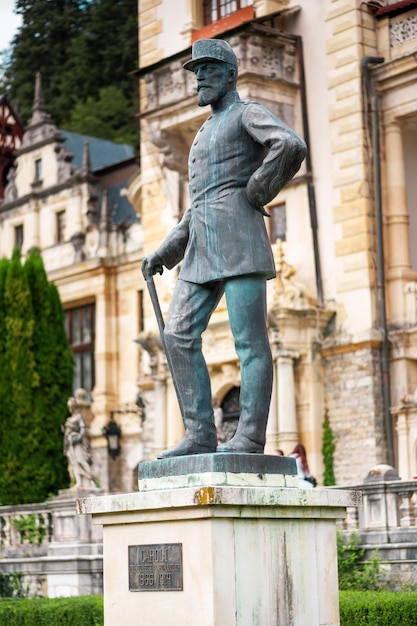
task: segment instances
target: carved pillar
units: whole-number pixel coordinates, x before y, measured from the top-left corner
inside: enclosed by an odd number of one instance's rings
[[[396,427],[398,451],[397,457],[398,459],[398,472],[400,477],[404,480],[409,480],[411,477],[411,473],[409,453],[409,436],[407,418],[407,411],[405,410],[397,413]]]
[[[298,356],[297,352],[283,350],[279,352],[277,359],[277,378],[278,408],[278,447],[283,449],[285,454],[289,454],[298,442],[299,438],[296,410],[295,391],[293,362]]]
[[[387,277],[389,298],[387,300],[390,322],[404,323],[404,292],[406,280],[406,275],[411,269],[409,246],[409,219],[407,205],[402,130],[401,126],[398,122],[394,121],[387,125],[385,130],[386,162],[387,205],[386,210],[388,251],[387,249],[388,269]]]

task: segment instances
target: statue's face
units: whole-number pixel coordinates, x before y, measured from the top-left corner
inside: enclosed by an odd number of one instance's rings
[[[194,71],[197,80],[198,106],[204,106],[214,104],[223,97],[231,90],[235,88],[235,78],[229,65],[223,62],[209,61],[203,61],[195,66]]]

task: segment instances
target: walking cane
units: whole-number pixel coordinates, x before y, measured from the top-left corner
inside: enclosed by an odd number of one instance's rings
[[[153,275],[148,275],[145,280],[154,311],[157,322],[162,344],[173,382],[179,405],[182,416],[184,416],[183,407],[176,380],[172,361],[169,353],[166,347],[164,336],[164,331],[165,325],[156,289],[153,277]]]

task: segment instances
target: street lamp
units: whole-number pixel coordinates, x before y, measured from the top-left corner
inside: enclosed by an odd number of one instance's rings
[[[108,452],[112,459],[115,459],[120,453],[120,447],[121,429],[114,420],[113,416],[113,412],[111,410],[110,415],[110,420],[108,424],[103,428],[103,433],[106,437],[107,441]]]

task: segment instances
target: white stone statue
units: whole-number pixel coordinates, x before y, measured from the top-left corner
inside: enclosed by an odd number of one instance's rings
[[[64,453],[68,458],[70,470],[74,480],[74,487],[85,489],[96,489],[93,472],[93,463],[90,442],[87,436],[87,428],[76,399],[73,397],[68,398],[68,408],[71,414],[67,419],[63,428],[64,436]]]

